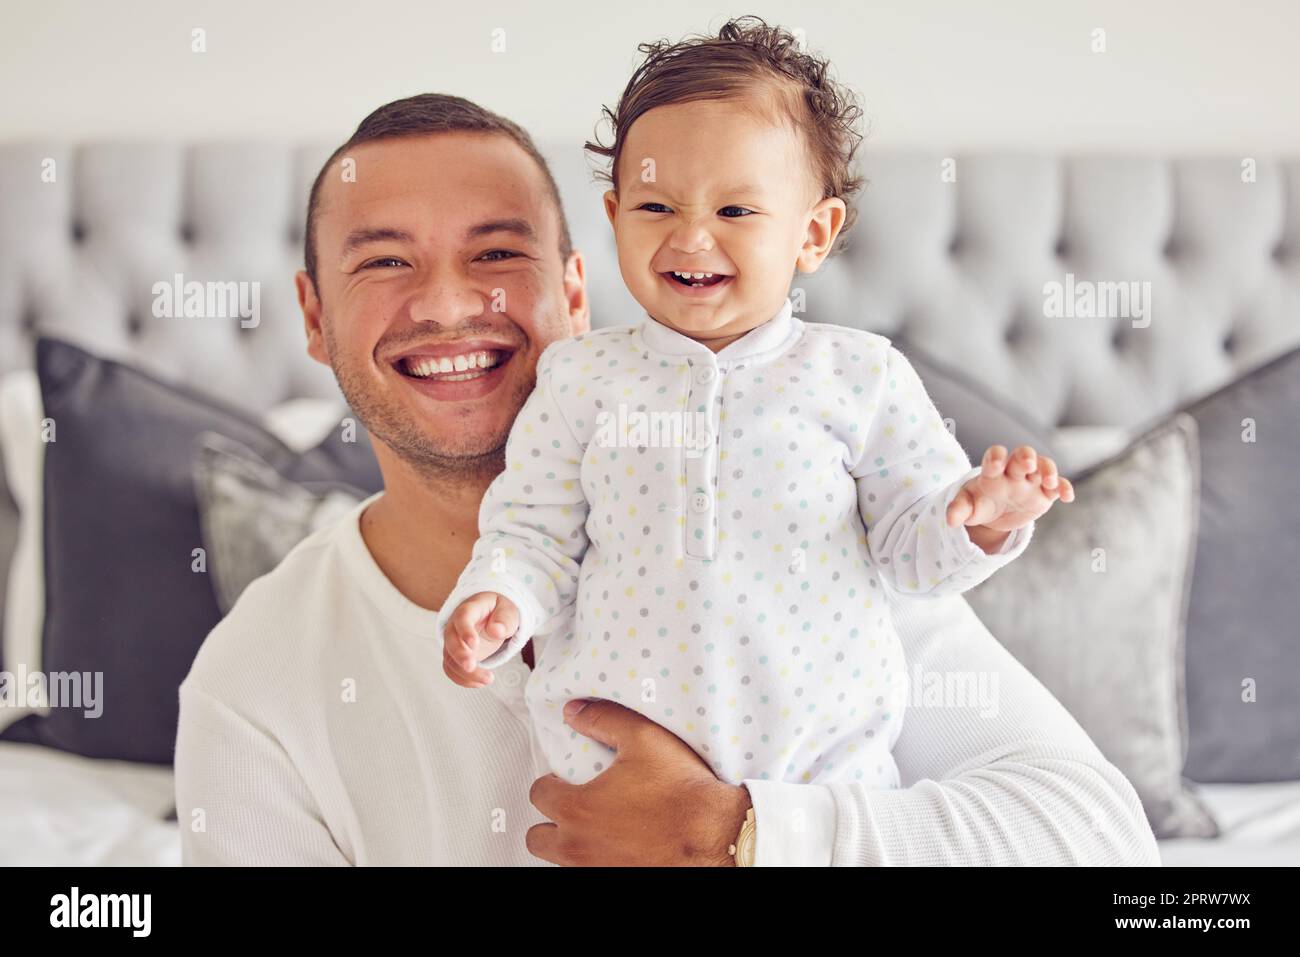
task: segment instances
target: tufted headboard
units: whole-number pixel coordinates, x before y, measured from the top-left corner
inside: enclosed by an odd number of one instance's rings
[[[847,248],[814,277],[796,276],[809,319],[862,327],[903,340],[963,369],[1050,426],[1134,426],[1300,343],[1300,160],[1077,157],[903,155],[867,152],[859,218]],[[338,394],[330,373],[307,358],[291,277],[301,262],[301,223],[309,185],[330,147],[224,143],[196,145],[100,145],[0,144],[0,372],[31,364],[31,343],[40,334],[58,334],[260,411],[288,398]],[[587,257],[595,326],[637,322],[643,314],[623,288],[600,193],[579,146],[543,148],[553,164],[576,242]],[[172,319],[153,316],[154,285],[179,273],[187,280],[260,281],[261,322],[255,329],[230,319]],[[1098,283],[1135,283],[1127,317],[1090,315],[1082,291]],[[1045,283],[1060,283],[1056,313],[1046,308]]]

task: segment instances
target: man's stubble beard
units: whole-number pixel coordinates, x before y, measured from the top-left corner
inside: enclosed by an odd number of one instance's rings
[[[509,425],[497,435],[485,437],[483,441],[435,444],[406,410],[395,403],[390,407],[370,394],[365,385],[366,379],[338,348],[328,317],[323,315],[321,324],[332,371],[349,406],[370,434],[386,446],[405,463],[431,480],[460,482],[493,478],[504,469]],[[512,423],[533,389],[535,378],[519,383],[509,400],[511,412],[508,420]]]

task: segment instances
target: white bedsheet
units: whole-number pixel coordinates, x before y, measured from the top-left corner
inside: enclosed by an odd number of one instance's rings
[[[38,746],[0,742],[0,866],[30,865],[121,866],[174,866],[180,863],[178,822],[164,820],[173,805],[173,776],[170,767],[88,759]],[[1292,782],[1240,785],[1200,785],[1198,792],[1220,824],[1224,836],[1213,840],[1170,840],[1159,842],[1165,866],[1300,866],[1300,781]]]
[[[178,823],[164,820],[173,805],[173,775],[170,767],[88,759],[35,745],[0,742],[0,865],[149,866],[177,866],[180,862]]]
[[[1300,866],[1300,781],[1274,783],[1197,785],[1196,790],[1220,826],[1221,836],[1214,840],[1182,839],[1161,841],[1159,845],[1164,866]]]

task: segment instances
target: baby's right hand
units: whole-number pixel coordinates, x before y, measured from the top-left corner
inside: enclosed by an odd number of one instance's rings
[[[494,681],[491,670],[478,667],[478,663],[499,649],[505,641],[519,628],[519,610],[509,599],[492,592],[481,592],[471,596],[459,605],[448,620],[444,630],[444,671],[455,683],[467,688],[480,688]]]

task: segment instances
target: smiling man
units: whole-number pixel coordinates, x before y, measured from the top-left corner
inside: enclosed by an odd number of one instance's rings
[[[461,98],[428,94],[388,104],[371,114],[326,164],[311,192],[304,269],[296,280],[311,355],[332,367],[347,399],[371,433],[386,487],[339,523],[303,541],[273,572],[255,582],[207,639],[183,685],[176,757],[177,804],[186,864],[731,865],[752,845],[758,864],[1155,864],[1156,846],[1133,789],[1054,699],[998,645],[960,597],[900,606],[897,626],[910,665],[927,672],[998,674],[999,708],[991,718],[974,708],[910,708],[895,754],[904,788],[877,791],[858,784],[805,785],[771,781],[721,782],[681,740],[647,719],[607,701],[565,707],[571,728],[618,751],[616,761],[586,785],[571,785],[548,773],[528,721],[522,686],[534,660],[529,647],[483,692],[468,692],[442,678],[437,612],[472,553],[482,495],[502,467],[509,428],[534,385],[537,359],[550,343],[589,328],[583,258],[572,249],[557,189],[540,155],[521,128]]]

